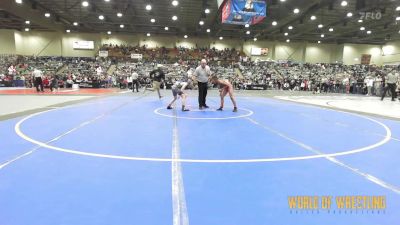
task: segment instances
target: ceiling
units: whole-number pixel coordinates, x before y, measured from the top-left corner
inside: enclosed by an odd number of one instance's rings
[[[0,29],[15,29],[24,30],[27,26],[34,30],[52,30],[78,32],[114,33],[166,34],[173,35],[206,36],[230,38],[240,38],[248,40],[252,38],[285,41],[303,41],[331,43],[360,43],[383,44],[390,40],[400,39],[399,28],[396,19],[400,11],[396,11],[397,6],[400,6],[400,2],[395,0],[347,0],[347,6],[341,6],[342,0],[284,0],[267,0],[267,16],[264,21],[259,24],[246,28],[244,26],[221,24],[221,12],[218,8],[217,0],[179,0],[179,6],[171,5],[172,0],[104,0],[88,0],[90,6],[86,7],[82,6],[82,0],[23,0],[23,4],[18,4],[13,0],[0,0]],[[380,19],[365,19],[361,22],[358,21],[362,12],[382,13]],[[149,12],[145,8],[147,4],[151,4],[152,8]],[[52,13],[49,19],[43,15],[47,12]],[[179,19],[174,21],[170,18],[175,14]],[[204,12],[205,8],[211,9],[209,15]],[[292,11],[297,7],[300,12],[296,14]],[[30,26],[25,24],[25,20],[31,20]],[[200,20],[204,20],[204,26],[199,25]],[[100,20],[99,15],[103,15],[106,19]],[[118,17],[116,13],[122,13],[123,17]],[[315,20],[309,19],[312,15],[316,16]],[[349,12],[354,15],[350,17],[346,17]],[[79,26],[73,26],[74,22],[78,22]],[[273,21],[277,22],[276,26],[271,25]],[[206,33],[206,29],[211,29],[210,33]],[[250,34],[246,34],[246,30],[250,30]],[[334,28],[331,33],[328,28]],[[149,20],[155,19],[154,24]],[[362,26],[366,30],[359,30]],[[319,24],[324,26],[318,29]],[[294,28],[289,30],[289,25]],[[123,29],[119,26],[123,24]],[[169,29],[165,30],[166,25]]]

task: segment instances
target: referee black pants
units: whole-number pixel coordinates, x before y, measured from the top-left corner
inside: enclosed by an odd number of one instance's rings
[[[388,90],[389,88],[391,92],[392,101],[394,101],[396,97],[396,84],[392,83],[388,83],[385,87],[381,98],[382,101],[386,95],[386,94]]]
[[[139,89],[138,85],[139,87],[139,83],[138,80],[133,80],[132,85],[132,91],[135,92],[135,85],[136,87],[136,91],[139,92],[138,87]]]
[[[44,91],[43,86],[43,82],[41,77],[36,77],[34,83],[34,84],[36,88],[37,92],[42,91],[42,92]],[[39,91],[39,87],[40,85],[40,89]]]
[[[206,106],[206,98],[207,94],[208,84],[207,82],[203,83],[202,82],[198,82],[198,87],[199,95],[198,97],[199,107],[203,107]]]

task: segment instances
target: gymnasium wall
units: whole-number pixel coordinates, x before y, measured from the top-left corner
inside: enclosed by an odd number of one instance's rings
[[[395,41],[397,42],[390,42],[386,45],[382,47],[382,64],[400,64],[400,41]]]
[[[71,57],[91,57],[95,56],[98,51],[98,50],[102,44],[101,42],[102,38],[102,36],[97,34],[88,34],[82,33],[80,34],[65,34],[60,36],[60,37],[62,44],[61,50],[62,52],[62,56]],[[73,49],[73,41],[94,41],[94,50],[79,50]]]
[[[347,65],[356,64],[360,64],[362,54],[369,54],[371,55],[371,59],[370,63],[373,64],[381,65],[382,63],[382,46],[378,45],[353,44],[345,44],[343,52],[343,63]]]
[[[0,54],[16,54],[15,43],[14,35],[14,31],[12,30],[0,30]]]
[[[148,37],[144,35],[124,35],[116,34],[110,35],[102,34],[80,33],[40,32],[35,31],[27,32],[23,32],[11,30],[0,30],[0,44],[1,42],[0,54],[13,54],[47,56],[62,56],[91,57],[95,56],[99,48],[103,44],[146,45],[149,47],[159,47],[164,46],[170,48],[180,46],[189,48],[202,47],[214,47],[218,49],[233,48],[244,51],[249,56],[251,52],[251,48],[255,47],[262,48],[269,48],[269,53],[267,56],[251,57],[253,58],[281,60],[292,60],[301,62],[320,63],[329,63],[342,62],[349,65],[354,64],[359,64],[361,59],[361,54],[372,54],[371,63],[379,65],[386,64],[400,63],[400,42],[390,42],[386,46],[374,45],[350,44],[334,45],[336,44],[322,44],[302,42],[289,42],[291,43],[272,41],[255,41],[251,40],[247,41],[236,39],[228,39],[220,40],[212,38],[204,38],[190,37],[186,39],[182,37],[170,36],[154,36]],[[90,40],[95,42],[95,50],[74,50],[72,47],[72,42],[77,40]]]
[[[343,45],[329,44],[308,43],[305,50],[305,62],[314,63],[334,63],[342,61],[342,57],[344,55],[339,53],[343,52]]]
[[[16,54],[25,55],[50,56],[58,56],[62,54],[61,47],[61,34],[56,32],[21,32],[15,31],[14,36],[15,34],[15,42]]]
[[[244,42],[243,46],[243,50],[245,54],[250,56],[252,47],[253,48],[268,48],[269,50],[268,55],[264,56],[251,56],[251,58],[255,60],[255,59],[266,60],[274,59],[274,48],[276,43],[271,41],[258,41],[254,42],[253,40],[249,40],[249,41]]]

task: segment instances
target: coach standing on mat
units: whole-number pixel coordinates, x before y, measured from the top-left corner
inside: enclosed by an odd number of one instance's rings
[[[158,64],[156,69],[150,72],[150,77],[153,81],[153,87],[151,88],[145,88],[145,90],[157,91],[160,100],[163,97],[160,92],[160,86],[163,81],[164,83],[165,77],[165,75],[162,69],[160,68],[164,67],[160,64]]]
[[[206,100],[208,85],[209,76],[211,75],[211,72],[206,60],[207,59],[202,59],[201,61],[201,65],[197,67],[194,73],[194,76],[198,82],[198,88],[199,94],[198,98],[199,104],[199,109],[208,108],[209,108],[206,104]]]

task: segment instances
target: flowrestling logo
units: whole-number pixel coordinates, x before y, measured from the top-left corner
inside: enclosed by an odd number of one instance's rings
[[[378,11],[362,12],[359,13],[360,17],[358,18],[361,20],[381,20],[382,18],[382,12],[378,10]]]

